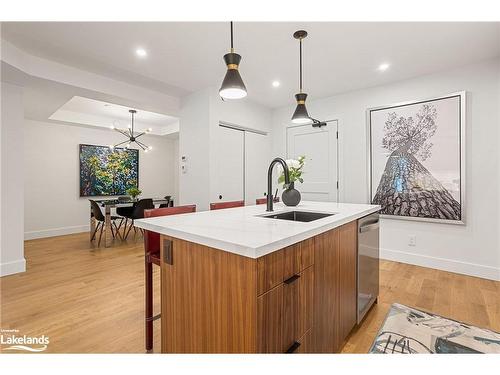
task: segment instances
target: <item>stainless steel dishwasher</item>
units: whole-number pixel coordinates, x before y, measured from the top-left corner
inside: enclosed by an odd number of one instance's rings
[[[358,220],[358,251],[357,274],[357,291],[358,295],[357,302],[357,322],[359,324],[372,305],[377,301],[379,290],[379,213],[373,213]]]

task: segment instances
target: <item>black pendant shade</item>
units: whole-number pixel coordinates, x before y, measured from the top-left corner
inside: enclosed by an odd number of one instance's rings
[[[309,115],[305,105],[307,94],[302,92],[302,40],[307,36],[307,32],[304,30],[297,30],[293,35],[294,38],[299,40],[299,86],[300,92],[295,95],[297,106],[293,114],[292,119],[292,123],[297,124],[306,124],[312,121]]]
[[[219,91],[220,96],[225,99],[239,99],[247,96],[247,91],[243,81],[239,73],[238,68],[239,64],[241,60],[241,56],[236,53],[232,52],[224,55],[224,60],[227,66],[227,71]]]
[[[312,120],[311,119],[306,108],[305,103],[307,97],[307,93],[299,93],[295,95],[295,97],[297,102],[297,106],[293,114],[292,119],[292,123],[299,124],[304,124],[308,123]]]
[[[227,54],[223,57],[227,67],[227,71],[221,86],[219,90],[219,95],[224,99],[239,99],[247,96],[247,91],[242,79],[240,75],[238,70],[241,59],[241,55],[234,53],[233,44],[233,24],[234,23],[230,22],[231,34],[231,52]]]

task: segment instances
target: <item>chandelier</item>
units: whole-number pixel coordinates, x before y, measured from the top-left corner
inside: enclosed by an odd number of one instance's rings
[[[110,145],[109,148],[112,150],[126,143],[124,147],[125,149],[129,149],[134,142],[145,152],[152,150],[152,147],[147,145],[137,139],[145,134],[152,132],[151,127],[142,132],[136,133],[134,129],[134,115],[138,112],[130,108],[129,113],[131,113],[131,123],[127,129],[119,129],[112,125],[110,129],[114,130],[127,137],[127,140],[121,142],[114,145]]]

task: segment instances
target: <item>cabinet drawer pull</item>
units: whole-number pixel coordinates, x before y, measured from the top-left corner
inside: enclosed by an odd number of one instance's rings
[[[286,350],[285,354],[286,353],[293,353],[300,347],[301,343],[296,341]]]
[[[171,240],[164,239],[163,242],[163,258],[164,263],[168,264],[173,265],[173,257],[172,250],[173,244]]]
[[[297,280],[299,277],[300,279],[300,275],[295,274],[295,275],[292,276],[284,281],[285,284],[290,284]]]

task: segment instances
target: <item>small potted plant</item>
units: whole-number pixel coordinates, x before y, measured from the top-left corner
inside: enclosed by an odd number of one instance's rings
[[[287,165],[289,169],[290,182],[288,185],[284,184],[285,181],[283,169],[281,167],[281,172],[278,179],[278,183],[283,185],[284,193],[283,191],[282,198],[284,203],[289,206],[296,206],[300,201],[301,197],[300,192],[295,189],[295,180],[303,184],[303,180],[302,176],[303,172],[303,168],[305,164],[305,156],[301,156],[297,159],[290,159],[286,160]]]
[[[140,196],[142,193],[143,192],[136,187],[133,187],[128,189],[127,188],[126,193],[133,199],[131,200],[136,200],[138,196]]]

